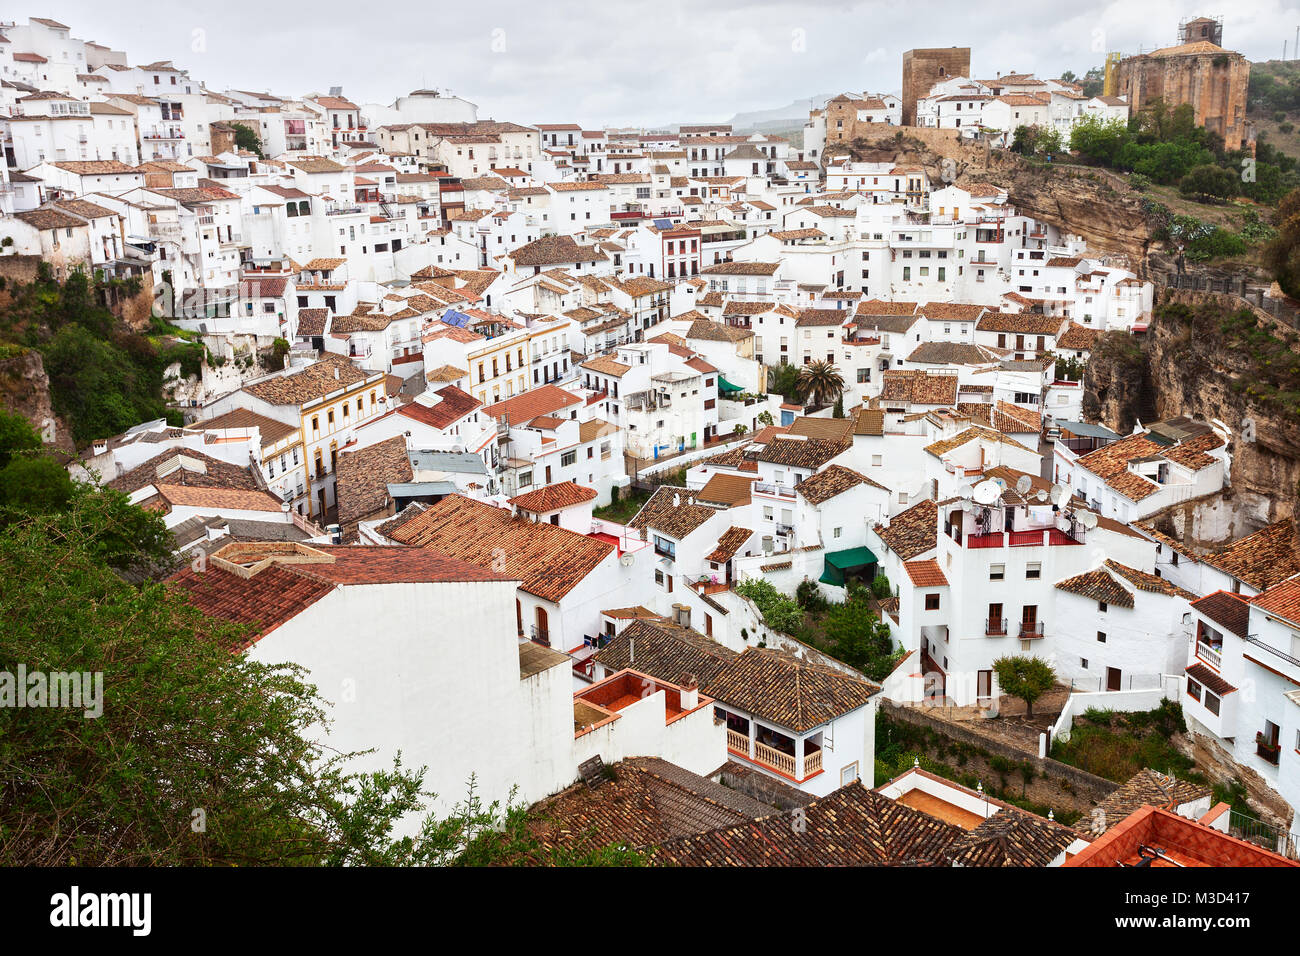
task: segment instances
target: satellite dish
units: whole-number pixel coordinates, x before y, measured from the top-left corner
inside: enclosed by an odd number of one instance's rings
[[[635,560],[633,555],[629,553],[620,556],[620,564],[625,567],[630,567],[634,564]]]
[[[1086,529],[1090,530],[1096,527],[1098,523],[1098,516],[1094,513],[1090,511],[1084,511],[1080,513],[1080,521]]]
[[[1016,486],[1017,493],[1024,496],[1028,494],[1032,487],[1032,480],[1030,476],[1026,474],[1021,476],[1017,481]]]
[[[1053,503],[1060,506],[1067,502],[1069,498],[1069,489],[1059,484],[1054,484],[1051,489],[1050,498]]]
[[[991,505],[996,503],[999,499],[1001,495],[1001,489],[996,482],[989,480],[978,483],[973,490],[973,497],[976,502],[983,505]]]
[[[1039,489],[1036,493],[1035,497],[1038,502],[1047,502],[1049,499],[1049,495],[1047,489]]]

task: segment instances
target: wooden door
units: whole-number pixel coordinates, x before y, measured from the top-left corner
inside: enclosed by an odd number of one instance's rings
[[[1120,669],[1108,666],[1106,680],[1107,684],[1106,689],[1109,691],[1119,691],[1122,687],[1122,674]]]

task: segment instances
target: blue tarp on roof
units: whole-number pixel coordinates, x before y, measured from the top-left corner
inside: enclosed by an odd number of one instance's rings
[[[441,321],[446,324],[461,328],[466,328],[471,321],[470,317],[454,310],[450,309],[442,316]]]

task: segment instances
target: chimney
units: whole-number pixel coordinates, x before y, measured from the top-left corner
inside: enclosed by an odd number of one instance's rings
[[[339,381],[340,375],[338,366],[336,365],[333,370],[335,379]]]
[[[690,627],[691,612],[689,606],[679,603],[673,605],[673,619],[680,627]]]
[[[698,706],[699,702],[699,696],[698,683],[693,675],[688,675],[681,686],[680,699],[680,706],[683,711],[687,711],[692,710]]]

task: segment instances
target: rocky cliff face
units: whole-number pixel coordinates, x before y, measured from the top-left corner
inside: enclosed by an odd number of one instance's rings
[[[49,382],[40,354],[34,350],[0,347],[0,406],[25,416],[46,442],[69,454],[75,453],[75,446],[65,423],[55,415],[52,407]]]
[[[1107,342],[1089,362],[1084,381],[1084,415],[1126,435],[1138,421],[1145,423],[1184,415],[1197,419],[1221,422],[1233,431],[1231,481],[1239,509],[1269,521],[1295,515],[1300,497],[1300,419],[1274,404],[1251,395],[1250,384],[1259,378],[1258,359],[1220,332],[1219,319],[1247,306],[1238,298],[1216,294],[1168,290],[1163,301],[1186,304],[1192,311],[1185,321],[1159,309],[1145,342],[1128,346]],[[1260,324],[1273,321],[1266,313],[1251,309]]]

